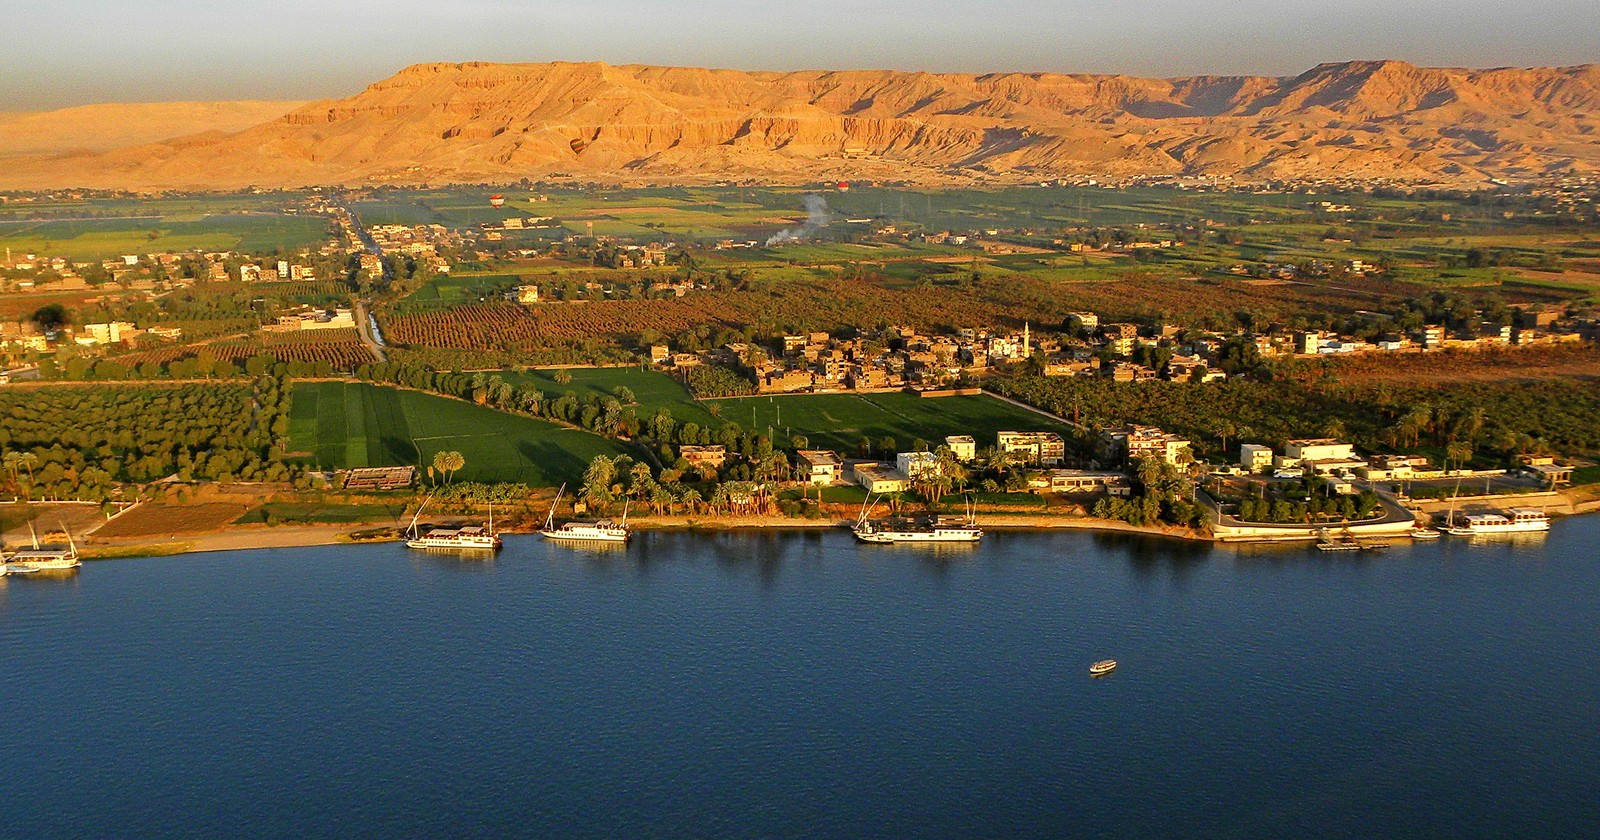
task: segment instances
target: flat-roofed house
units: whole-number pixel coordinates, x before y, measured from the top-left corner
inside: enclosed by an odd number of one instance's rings
[[[843,461],[836,452],[829,450],[799,450],[796,454],[809,470],[806,480],[815,485],[829,485],[838,480],[843,469]]]

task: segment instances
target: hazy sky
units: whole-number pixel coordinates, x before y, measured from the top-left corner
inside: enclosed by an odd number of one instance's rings
[[[0,0],[0,112],[105,101],[345,97],[409,64],[428,61],[521,61],[584,60],[761,69],[882,68],[960,72],[1001,71],[1113,72],[1166,76],[1197,73],[1292,75],[1323,61],[1392,57],[1430,66],[1558,65],[1600,62],[1600,3],[1595,0],[1536,0],[1492,3],[1479,0],[979,0],[964,3],[897,0],[786,2],[590,0],[251,0]]]

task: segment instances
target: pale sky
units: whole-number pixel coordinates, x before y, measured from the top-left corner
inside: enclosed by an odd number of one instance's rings
[[[1600,1],[1540,0],[1489,3],[1482,0],[1236,0],[978,0],[963,3],[896,0],[785,2],[586,0],[251,0],[0,0],[0,111],[39,109],[105,101],[332,98],[350,95],[409,64],[433,61],[600,61],[757,69],[889,69],[958,72],[1035,71],[1149,75],[1236,74],[1293,75],[1324,61],[1393,58],[1431,66],[1544,66],[1600,62]]]

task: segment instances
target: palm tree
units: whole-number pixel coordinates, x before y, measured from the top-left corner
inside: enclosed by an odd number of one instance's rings
[[[652,510],[658,514],[668,511],[675,497],[669,488],[656,483],[651,490],[649,499]]]
[[[697,512],[702,501],[702,497],[699,491],[691,487],[683,492],[679,500],[685,507],[688,513],[693,514]]]
[[[653,489],[654,481],[648,464],[642,463],[635,463],[629,471],[629,482],[630,494],[635,498],[641,500],[648,498]]]
[[[448,483],[455,472],[465,466],[465,459],[461,452],[442,450],[435,453],[431,463],[430,470],[442,477]]]
[[[985,449],[984,460],[987,466],[999,474],[1003,475],[1018,465],[1019,460],[1016,454],[1008,450],[996,448]]]

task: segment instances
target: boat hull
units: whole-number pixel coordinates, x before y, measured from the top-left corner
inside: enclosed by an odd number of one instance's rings
[[[500,540],[496,539],[491,542],[462,542],[443,540],[431,540],[423,539],[406,540],[406,546],[411,549],[422,550],[463,551],[498,551],[502,546]]]
[[[1540,533],[1549,531],[1548,521],[1541,523],[1515,523],[1508,525],[1471,526],[1446,528],[1444,532],[1454,536],[1478,536],[1512,534]]]
[[[630,535],[626,532],[602,531],[580,531],[540,530],[540,536],[545,539],[570,542],[599,542],[622,543],[627,541]]]
[[[971,543],[979,541],[983,535],[980,529],[937,529],[930,531],[903,530],[899,531],[866,531],[858,529],[854,532],[857,539],[863,542],[878,544],[917,543]]]

